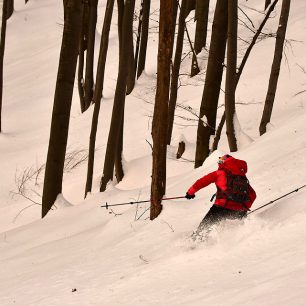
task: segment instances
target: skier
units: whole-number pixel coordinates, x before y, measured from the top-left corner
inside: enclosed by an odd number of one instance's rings
[[[185,197],[189,200],[194,198],[196,192],[212,183],[216,183],[217,190],[216,194],[212,197],[211,201],[216,197],[215,203],[210,209],[201,222],[197,230],[192,235],[193,238],[202,237],[209,232],[212,225],[216,224],[225,219],[242,219],[247,216],[247,212],[256,198],[256,193],[250,185],[246,177],[247,169],[247,164],[245,161],[237,159],[227,154],[219,158],[218,165],[218,170],[210,173],[197,180],[188,190]]]

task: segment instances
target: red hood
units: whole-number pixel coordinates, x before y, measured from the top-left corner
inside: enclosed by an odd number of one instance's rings
[[[219,170],[226,169],[224,170],[228,170],[232,173],[236,175],[245,175],[247,172],[247,164],[246,162],[242,160],[236,159],[233,157],[229,157],[221,164],[219,164]]]

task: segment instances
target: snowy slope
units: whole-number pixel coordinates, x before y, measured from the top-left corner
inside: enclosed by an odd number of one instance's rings
[[[117,30],[115,23],[112,27],[104,98],[101,105],[95,169],[94,192],[83,201],[86,167],[86,163],[66,173],[63,195],[59,198],[55,209],[44,219],[40,220],[40,207],[18,195],[12,196],[19,178],[26,169],[36,169],[45,163],[63,20],[61,2],[49,0],[30,0],[27,6],[20,0],[16,2],[15,13],[8,23],[5,74],[3,116],[4,133],[0,135],[1,184],[0,193],[0,305],[44,306],[81,305],[305,305],[306,293],[306,248],[305,244],[306,188],[252,215],[243,222],[226,222],[212,232],[208,241],[194,246],[187,238],[210,207],[209,199],[214,191],[214,185],[199,191],[194,201],[178,200],[165,202],[162,214],[154,222],[148,221],[148,205],[119,207],[108,211],[99,207],[104,204],[148,199],[150,191],[151,159],[150,136],[156,67],[156,33],[151,33],[147,72],[137,83],[132,95],[127,96],[124,152],[126,176],[120,184],[110,186],[104,194],[97,191],[102,170],[115,85],[118,56]],[[267,134],[259,138],[258,127],[265,97],[275,40],[264,40],[254,50],[246,67],[237,90],[238,116],[242,129],[240,140],[242,149],[234,156],[247,160],[249,167],[249,178],[258,195],[254,209],[306,183],[306,125],[305,95],[294,95],[305,88],[306,76],[298,66],[306,62],[304,37],[306,32],[304,0],[294,0],[292,4],[287,37],[292,40],[292,49],[286,48],[287,62],[282,66],[273,119]],[[186,127],[175,125],[173,145],[168,147],[167,196],[184,195],[187,188],[202,175],[215,169],[218,156],[227,151],[226,136],[222,137],[220,150],[211,155],[202,167],[194,170],[191,162],[175,159],[177,142],[183,137],[187,142],[186,159],[192,160],[194,156],[196,124]],[[81,152],[87,151],[92,109],[81,115],[75,90],[69,138],[69,152]],[[204,73],[194,80],[183,77],[182,81],[191,85],[180,87],[179,103],[198,109],[203,88]],[[26,192],[33,200],[36,192],[41,192],[43,175],[28,183]],[[240,4],[256,20],[257,13],[247,7],[261,8],[261,3],[251,0]],[[97,40],[100,34],[105,2],[100,0]],[[267,32],[277,27],[278,18],[272,18],[266,28]],[[190,63],[185,60],[182,69],[188,71]],[[193,118],[188,112],[179,110],[179,114]],[[158,1],[153,1],[152,12],[158,5]],[[186,121],[177,119],[177,123],[186,124]],[[244,133],[254,140],[251,144]],[[207,54],[203,53],[203,68]],[[221,105],[218,117],[222,115],[223,109]],[[191,22],[189,31],[195,31]]]

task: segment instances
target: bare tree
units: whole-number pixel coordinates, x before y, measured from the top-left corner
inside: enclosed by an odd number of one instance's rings
[[[119,54],[122,47],[121,48],[122,43],[122,28],[124,12],[124,0],[117,0],[118,14],[118,29],[119,47]]]
[[[3,68],[4,58],[5,48],[6,32],[7,18],[5,18],[7,9],[8,0],[3,0],[2,9],[2,17],[1,28],[0,55],[0,134],[2,131],[2,112],[3,94]]]
[[[237,142],[235,133],[234,118],[236,114],[235,107],[236,72],[237,62],[237,38],[238,16],[238,4],[237,0],[228,0],[228,23],[227,46],[227,66],[226,73],[225,96],[225,114],[226,120],[227,134],[230,151],[233,152],[237,151]]]
[[[136,71],[135,66],[136,66],[136,62],[134,54],[134,48],[133,35],[133,31],[129,32],[131,43],[129,47],[129,50],[127,50],[127,56],[129,57],[128,61],[129,65],[127,80],[127,84],[126,93],[128,95],[132,92],[135,86]]]
[[[109,34],[111,23],[113,11],[114,4],[114,0],[107,0],[101,39],[97,71],[96,82],[93,101],[94,101],[94,108],[90,136],[89,149],[88,162],[87,177],[85,191],[85,195],[92,190],[92,184],[94,165],[95,144],[96,140],[96,135],[98,124],[98,120],[100,109],[101,100],[103,92],[104,79],[106,59],[107,55],[109,40]]]
[[[238,84],[241,76],[241,75],[249,57],[254,46],[265,25],[274,9],[278,1],[279,0],[274,0],[274,1],[270,6],[264,18],[253,37],[243,57],[239,67],[237,70],[236,77],[235,76],[236,82],[236,88]],[[225,113],[224,111],[215,136],[212,151],[216,150],[218,146],[219,141],[221,137],[221,133],[225,122]]]
[[[88,1],[82,1],[82,13],[80,37],[79,41],[78,60],[78,90],[79,94],[81,111],[82,113],[86,110],[85,95],[84,84],[85,82],[83,73],[84,71],[85,55],[85,51],[87,48],[87,39],[88,17],[88,12],[89,10],[88,5]]]
[[[200,53],[202,49],[206,46],[207,30],[208,21],[209,5],[209,0],[197,0],[196,3],[196,11],[195,15],[196,21],[196,30],[195,35],[194,48],[195,54],[193,54],[193,56],[191,68],[191,77],[194,76],[199,73],[199,70],[197,65],[196,64],[196,55]]]
[[[192,10],[195,10],[196,6],[196,0],[187,0],[187,5],[185,15],[186,13],[185,18],[186,18]]]
[[[14,11],[14,0],[8,0],[7,5],[6,14],[8,20],[12,15]]]
[[[271,0],[265,0],[265,11],[271,3]]]
[[[265,25],[270,17],[271,13],[273,12],[278,1],[279,0],[274,0],[273,2],[266,13],[266,14],[263,20],[258,28],[249,45],[244,55],[239,67],[237,71],[236,80],[236,88],[239,81],[241,75],[246,63],[255,44]]]
[[[153,150],[152,180],[151,187],[151,198],[150,219],[153,220],[159,215],[162,209],[161,201],[166,189],[166,164],[167,142],[167,121],[168,111],[169,93],[170,77],[171,49],[172,41],[173,3],[170,1],[166,1],[160,0],[159,34],[158,60],[157,75],[157,85],[154,112],[152,126]]]
[[[181,4],[179,17],[178,32],[176,42],[176,48],[173,66],[172,70],[171,81],[170,96],[169,103],[168,118],[167,139],[167,143],[170,144],[172,135],[173,126],[177,97],[178,87],[179,69],[180,71],[182,53],[183,47],[185,28],[185,20],[187,5],[187,0],[182,0]]]
[[[94,56],[95,36],[96,32],[97,14],[97,10],[98,0],[88,0],[89,8],[89,15],[87,33],[87,37],[88,39],[87,44],[86,61],[85,76],[84,91],[85,105],[85,109],[88,109],[92,101],[93,95],[94,79],[93,75],[94,63]]]
[[[173,9],[172,12],[172,18],[173,22],[172,23],[172,37],[170,49],[171,49],[171,57],[173,53],[174,44],[174,40],[176,27],[177,14],[179,5],[179,0],[172,0]]]
[[[78,48],[81,28],[82,0],[64,0],[64,26],[62,42],[55,93],[50,135],[46,166],[42,202],[42,218],[46,215],[51,208],[56,198],[62,191],[62,187],[63,173],[67,143],[71,106],[78,52]]]
[[[137,73],[137,80],[145,68],[146,55],[148,38],[149,28],[150,5],[151,0],[143,0],[142,14],[141,31],[140,43],[139,52],[138,64]]]
[[[120,137],[123,126],[124,116],[124,109],[126,93],[127,79],[128,71],[130,66],[129,63],[128,50],[130,50],[130,44],[132,44],[131,37],[133,22],[133,17],[135,4],[135,0],[126,0],[124,10],[122,25],[122,39],[120,51],[118,76],[115,93],[113,109],[110,128],[107,145],[102,179],[101,180],[100,191],[106,191],[107,183],[113,179],[115,160],[121,160],[121,153],[118,157],[118,147],[120,147]]]
[[[285,39],[288,20],[291,0],[283,0],[282,5],[280,18],[279,20],[279,24],[276,36],[276,41],[275,46],[274,55],[269,81],[268,89],[265,101],[265,104],[260,125],[259,130],[261,136],[266,132],[266,125],[270,122],[274,103],[278,80],[281,64],[283,49]]]
[[[141,33],[142,29],[144,5],[144,0],[141,0],[140,9],[138,19],[138,26],[136,39],[135,56],[135,62],[134,60],[135,68],[135,75],[137,71],[137,69],[138,61],[140,45]]]
[[[200,167],[209,154],[210,153],[210,149],[209,145],[211,136],[215,134],[216,119],[219,96],[223,72],[227,30],[227,1],[217,0],[214,17],[210,47],[204,89],[201,103],[197,134],[197,140],[195,160],[195,168]]]

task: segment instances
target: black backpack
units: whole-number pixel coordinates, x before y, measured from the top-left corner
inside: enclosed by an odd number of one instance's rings
[[[227,189],[224,191],[220,189],[219,188],[216,195],[217,199],[225,199],[239,203],[244,204],[249,200],[249,191],[250,185],[248,180],[246,176],[236,175],[233,174],[229,171],[225,171],[227,184]]]

